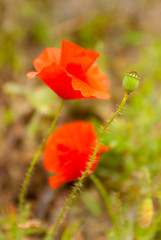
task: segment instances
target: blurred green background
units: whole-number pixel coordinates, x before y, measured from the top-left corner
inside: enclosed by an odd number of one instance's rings
[[[146,180],[144,176],[144,166],[148,167],[150,174],[152,186],[152,194],[156,212],[160,217],[161,179],[161,69],[161,0],[144,0],[140,1],[126,0],[117,1],[103,0],[57,0],[53,1],[33,0],[0,0],[0,81],[1,85],[0,92],[0,174],[0,211],[10,214],[10,208],[16,208],[22,181],[32,158],[45,134],[51,122],[59,103],[60,99],[38,79],[28,79],[25,74],[33,69],[32,61],[48,46],[60,48],[62,39],[70,40],[85,48],[90,48],[102,53],[98,61],[102,70],[107,73],[111,85],[110,92],[112,96],[110,100],[75,100],[66,102],[58,122],[58,126],[68,121],[81,119],[94,122],[97,132],[99,128],[99,123],[103,124],[112,115],[123,96],[122,80],[126,72],[136,70],[141,77],[139,89],[131,96],[121,116],[119,116],[104,138],[104,143],[111,146],[111,150],[103,155],[97,168],[96,173],[110,194],[119,193],[126,219],[130,221],[127,232],[128,239],[161,239],[161,229],[155,226],[148,231],[135,230],[137,203],[146,195]],[[93,184],[87,178],[85,186],[86,191],[82,193],[78,201],[67,215],[67,221],[61,226],[62,232],[72,224],[74,231],[81,225],[77,238],[69,237],[73,234],[65,231],[63,240],[68,239],[92,239],[96,240],[115,239],[111,232],[108,238],[105,233],[110,227],[110,219],[106,218],[107,212],[100,196]],[[42,219],[47,223],[54,221],[57,208],[63,205],[63,198],[67,195],[69,184],[53,192],[48,188],[47,176],[42,167],[41,161],[39,161],[32,178],[27,197],[28,202],[32,203],[33,212],[32,216]],[[104,222],[99,226],[97,225],[100,221]],[[42,239],[40,235],[39,238],[28,238],[31,239]],[[161,224],[160,219],[156,224]]]

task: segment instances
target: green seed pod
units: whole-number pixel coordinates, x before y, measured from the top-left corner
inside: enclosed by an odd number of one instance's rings
[[[140,77],[138,75],[135,71],[130,71],[132,72],[128,72],[124,78],[123,81],[123,85],[124,89],[128,94],[136,90],[139,84]]]

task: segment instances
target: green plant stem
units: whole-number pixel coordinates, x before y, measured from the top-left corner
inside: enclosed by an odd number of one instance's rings
[[[22,187],[20,194],[19,203],[19,212],[20,216],[23,209],[23,205],[27,189],[31,175],[36,164],[40,155],[40,154],[45,146],[47,141],[49,137],[52,133],[54,129],[58,118],[64,102],[64,99],[61,99],[61,102],[55,116],[50,128],[46,136],[35,155],[33,159],[28,170],[23,184]]]
[[[60,214],[52,230],[48,233],[46,238],[44,239],[47,240],[53,240],[55,233],[60,222],[62,218],[68,207],[74,198],[84,179],[88,173],[91,167],[97,153],[101,139],[104,134],[106,130],[116,117],[118,115],[125,104],[129,95],[130,94],[125,93],[124,96],[124,97],[119,107],[110,120],[106,123],[101,132],[98,139],[95,149],[88,165],[86,169],[73,189],[65,205],[60,213]]]
[[[97,177],[95,174],[91,174],[93,175],[90,175],[90,177],[93,182],[96,186],[105,202],[106,205],[110,215],[112,221],[114,225],[118,235],[120,236],[120,233],[118,225],[116,220],[116,216],[114,211],[113,210],[113,209],[110,198],[105,188],[101,182]]]

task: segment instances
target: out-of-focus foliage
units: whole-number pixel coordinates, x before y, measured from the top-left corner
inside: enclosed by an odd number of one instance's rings
[[[63,234],[61,239],[64,240],[72,240],[73,238],[76,234],[80,226],[78,225],[80,225],[79,222],[75,222],[77,223],[74,223],[71,227],[66,229]]]
[[[29,205],[26,205],[24,209],[22,218],[21,220],[21,224],[18,225],[18,216],[13,206],[8,207],[8,208],[5,212],[4,210],[0,218],[0,222],[1,226],[0,231],[0,236],[2,240],[17,239],[23,239],[25,236],[30,235],[38,231],[39,228],[40,231],[40,229],[41,224],[40,223],[38,229],[37,228],[35,223],[35,227],[33,223],[30,227],[29,225],[29,221],[27,221],[28,216],[29,218],[30,213],[30,209]]]
[[[94,122],[97,131],[99,131],[99,123],[103,124],[113,114],[123,95],[122,80],[126,72],[134,70],[141,76],[140,85],[136,92],[131,95],[125,108],[104,136],[103,142],[111,146],[111,150],[103,154],[100,162],[95,172],[107,190],[112,204],[114,203],[113,192],[118,192],[121,206],[124,223],[122,228],[124,239],[143,240],[157,240],[161,238],[161,114],[161,29],[160,25],[161,19],[161,4],[159,0],[153,1],[134,1],[130,0],[120,1],[98,0],[52,1],[24,0],[20,1],[2,0],[0,4],[0,79],[1,83],[0,110],[0,144],[3,148],[0,152],[0,209],[3,213],[3,206],[11,204],[17,206],[20,185],[30,162],[48,128],[59,102],[59,98],[38,79],[27,80],[25,74],[33,69],[32,60],[39,55],[45,46],[60,47],[61,39],[67,39],[77,43],[87,48],[91,48],[101,53],[101,57],[98,61],[102,70],[108,74],[111,85],[110,92],[112,96],[108,101],[93,100],[85,101],[67,101],[59,120],[58,126],[67,121],[82,119]],[[47,204],[46,199],[50,194],[46,192],[47,179],[40,162],[38,168],[33,175],[31,187],[27,196],[27,201],[33,201],[36,210],[33,214],[38,215],[48,223],[50,223],[61,201],[64,188]],[[98,228],[104,224],[97,222],[97,217],[108,215],[108,211],[101,201],[90,196],[87,185],[87,190],[81,194],[80,202],[73,207],[79,209],[80,203],[85,205],[85,211],[82,210],[82,216],[72,215],[74,224],[67,223],[62,229],[62,240],[72,239],[79,228],[78,218],[88,221],[85,214],[90,214],[96,219],[95,224]],[[144,173],[144,167],[148,168],[151,181],[151,194],[154,204],[155,213],[151,226],[147,229],[141,229],[138,223],[138,207],[147,193],[147,180]],[[22,230],[17,233],[16,220],[17,215],[1,214],[0,222],[1,224],[0,239],[15,239],[16,234],[22,234],[20,237],[31,236],[30,230]],[[112,240],[122,239],[117,235],[116,227],[106,223],[103,232],[107,232],[107,239]],[[83,228],[88,239],[96,239],[95,229],[89,221]],[[29,217],[29,210],[27,210],[25,222]]]
[[[88,192],[86,191],[81,193],[81,197],[85,205],[90,212],[93,216],[99,216],[101,211],[100,208],[99,204],[93,199],[92,198]]]

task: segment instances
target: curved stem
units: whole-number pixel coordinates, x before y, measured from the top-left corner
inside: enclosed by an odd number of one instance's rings
[[[84,179],[88,173],[91,167],[97,153],[101,139],[104,134],[106,130],[116,117],[118,115],[125,104],[129,95],[130,94],[125,93],[124,96],[124,97],[119,107],[115,113],[112,117],[105,125],[102,130],[97,142],[95,149],[88,165],[86,169],[73,189],[70,195],[58,218],[55,224],[53,229],[52,229],[50,233],[48,233],[47,238],[46,236],[45,240],[52,240],[54,236],[58,226],[62,218],[68,207],[72,201],[74,197],[81,185]]]
[[[23,206],[24,200],[26,193],[30,178],[34,168],[38,160],[39,156],[43,149],[46,144],[47,141],[49,137],[53,131],[54,129],[58,118],[64,102],[64,99],[62,99],[58,109],[56,113],[55,117],[47,134],[45,138],[40,146],[37,151],[32,161],[28,170],[23,184],[22,187],[20,194],[19,201],[19,210],[20,216],[23,209]]]
[[[102,136],[104,134],[106,130],[113,121],[117,116],[120,112],[125,104],[129,96],[129,94],[125,92],[123,99],[120,105],[117,110],[111,118],[105,125],[101,133]]]
[[[119,236],[121,235],[120,232],[117,222],[115,213],[112,206],[110,198],[105,188],[99,179],[95,174],[91,174],[93,175],[90,175],[90,177],[93,182],[96,186],[105,202],[106,205],[110,215],[112,222],[114,225],[118,235]]]
[[[95,184],[99,191],[102,196],[102,197],[104,200],[110,215],[112,220],[114,220],[114,216],[115,214],[111,205],[111,202],[107,192],[105,188],[101,182],[95,174],[91,174],[93,175],[90,175],[90,177],[94,184]]]

